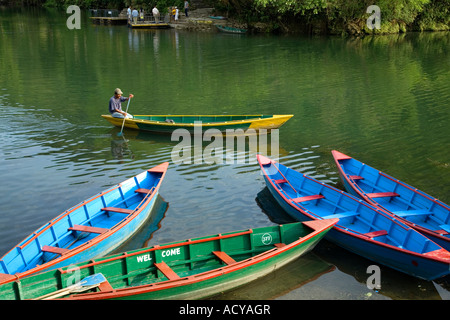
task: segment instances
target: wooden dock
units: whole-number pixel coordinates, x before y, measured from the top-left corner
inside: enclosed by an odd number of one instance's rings
[[[128,26],[135,29],[165,29],[170,28],[170,25],[167,23],[158,23],[146,21],[144,21],[142,22],[132,23],[128,23]]]

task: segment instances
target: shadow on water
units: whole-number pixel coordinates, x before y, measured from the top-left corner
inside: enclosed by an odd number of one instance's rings
[[[167,203],[159,194],[149,217],[141,227],[137,233],[131,238],[126,242],[115,250],[111,254],[124,252],[141,248],[149,247],[149,242],[152,238],[154,233],[161,228],[162,222],[169,207],[169,203]]]

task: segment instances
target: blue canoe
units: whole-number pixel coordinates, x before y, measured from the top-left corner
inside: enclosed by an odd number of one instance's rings
[[[316,220],[334,218],[339,218],[339,221],[327,235],[327,239],[350,251],[373,261],[413,276],[427,280],[433,280],[450,274],[450,253],[446,250],[417,231],[398,221],[393,220],[389,215],[364,201],[351,195],[296,171],[259,154],[257,157],[268,188],[275,199],[288,214],[298,221]]]
[[[335,160],[342,181],[347,191],[363,199],[369,203],[387,212],[422,233],[445,249],[450,250],[450,207],[446,204],[431,196],[405,183],[371,167],[338,151],[333,150],[332,154]]]
[[[34,232],[3,256],[0,261],[0,284],[12,281],[17,277],[24,277],[41,271],[54,269],[83,261],[100,257],[112,251],[122,244],[134,234],[150,215],[168,166],[167,162],[139,174],[84,201],[64,212]]]

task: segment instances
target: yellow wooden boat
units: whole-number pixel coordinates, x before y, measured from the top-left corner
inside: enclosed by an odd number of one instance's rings
[[[133,119],[126,119],[124,125],[126,128],[162,133],[170,133],[177,129],[185,129],[192,133],[203,132],[209,129],[217,129],[224,133],[228,130],[236,130],[240,129],[245,132],[252,131],[258,132],[263,129],[270,130],[279,128],[294,115],[134,115]],[[110,115],[102,115],[102,117],[117,127],[122,127],[123,122],[123,118],[115,118]]]

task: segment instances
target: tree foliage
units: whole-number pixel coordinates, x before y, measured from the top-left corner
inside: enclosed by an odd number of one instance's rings
[[[217,13],[222,13],[230,17],[250,24],[260,22],[271,24],[273,29],[277,29],[281,25],[285,25],[298,23],[309,25],[308,30],[313,30],[315,25],[325,25],[327,33],[392,33],[410,30],[449,30],[450,0],[379,0],[375,1],[371,0],[201,0],[210,6],[215,8]],[[84,8],[110,8],[122,9],[130,5],[148,10],[155,5],[162,10],[172,6],[183,7],[183,0],[9,0],[9,2],[24,5],[59,7],[63,8],[74,4]],[[370,15],[366,11],[369,6],[375,4],[381,10],[381,30],[369,30],[365,24]]]

